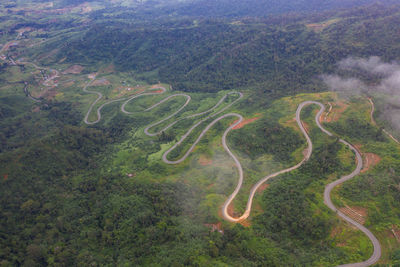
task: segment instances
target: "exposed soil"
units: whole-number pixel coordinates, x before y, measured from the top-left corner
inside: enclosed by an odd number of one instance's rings
[[[211,224],[204,224],[204,226],[211,228],[211,232],[213,232],[217,231],[223,234],[224,232],[222,228],[222,223],[220,222],[213,224],[209,223]]]
[[[3,177],[3,178],[5,182],[8,178],[8,174],[4,174]]]
[[[209,158],[205,157],[207,156],[201,155],[199,158],[198,163],[203,166],[211,165],[213,161]]]
[[[97,80],[96,80],[93,82],[92,82],[90,86],[104,86],[112,84],[107,80],[108,79],[102,78]]]
[[[318,23],[314,23],[306,24],[306,27],[311,30],[318,33],[325,29],[327,27],[331,25],[336,22],[338,21],[334,19],[324,22]]]
[[[40,93],[39,97],[42,97],[48,100],[53,100],[58,93],[56,90],[47,90],[45,91]]]
[[[266,183],[265,183],[260,186],[259,187],[257,190],[257,193],[260,193],[266,190],[270,185]]]
[[[347,242],[340,242],[342,243],[337,243],[336,246],[339,247],[343,247],[347,246]]]
[[[378,164],[381,160],[381,159],[377,154],[371,153],[363,153],[364,160],[364,164],[363,168],[361,172],[365,172],[367,171],[374,166]]]
[[[367,217],[368,213],[368,212],[367,208],[355,206],[350,207],[351,209],[359,214],[364,217]]]
[[[305,26],[309,29],[313,30],[315,32],[320,32],[329,25],[326,23],[311,23],[313,24],[308,24]]]
[[[70,87],[74,85],[76,83],[73,81],[69,81],[71,82],[68,82],[62,85],[65,87]]]
[[[92,74],[88,74],[88,78],[91,79],[95,79],[97,75],[97,73],[90,73]]]
[[[239,214],[235,212],[235,210],[233,202],[231,202],[230,205],[229,205],[227,210],[228,214],[232,216],[233,217],[237,217],[241,216]]]
[[[235,209],[232,201],[228,207],[227,213],[231,216],[234,217],[238,217],[241,215],[234,211],[236,210]],[[242,226],[247,227],[251,226],[251,223],[247,220],[246,219],[244,220],[236,222],[242,225]],[[222,212],[219,212],[219,214],[222,218]],[[221,211],[221,208],[220,209]]]
[[[106,74],[113,73],[115,70],[115,66],[112,64],[109,65],[101,71],[102,73]]]
[[[334,103],[333,104],[332,110],[324,115],[324,120],[325,122],[338,121],[342,114],[342,113],[350,106],[342,101],[339,101]]]
[[[330,235],[331,239],[332,238],[336,236],[341,233],[342,229],[339,227],[334,227],[331,232]]]
[[[307,133],[311,132],[310,131],[310,129],[309,131],[310,127],[306,122],[302,121],[303,126]]]
[[[259,117],[253,117],[255,118],[245,119],[240,123],[233,128],[234,129],[239,129],[250,123],[255,121],[259,119]]]
[[[251,226],[251,222],[247,220],[244,220],[239,222],[242,226],[246,227],[250,227]]]
[[[72,66],[71,66],[62,72],[64,74],[80,74],[83,70],[85,68],[79,65],[74,65]]]
[[[362,146],[361,144],[355,144],[354,147],[359,151],[363,158],[363,168],[361,171],[362,173],[367,171],[371,168],[376,165],[381,161],[381,157],[379,155],[372,153],[365,153],[361,152]]]
[[[345,206],[347,207],[342,207],[338,209],[344,214],[357,222],[361,224],[364,224],[367,216],[367,209],[362,207],[352,206],[354,207]]]
[[[391,231],[393,235],[396,239],[399,244],[400,242],[400,230],[396,225],[392,225],[392,227]]]

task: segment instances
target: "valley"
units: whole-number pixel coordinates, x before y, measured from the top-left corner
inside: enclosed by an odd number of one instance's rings
[[[210,3],[208,16],[201,9],[194,15],[196,3],[170,1],[157,4],[122,1],[38,1],[18,0],[0,4],[0,227],[0,266],[188,266],[395,266],[400,263],[400,208],[399,204],[400,158],[399,133],[395,119],[398,111],[396,74],[400,68],[396,22],[400,19],[400,7],[391,3],[362,5],[355,1],[345,9],[336,9],[334,2],[314,12],[285,13],[288,7],[281,6],[276,13],[263,16],[249,15],[252,9],[227,8],[224,13]],[[347,69],[341,67],[350,62],[357,62]],[[221,1],[222,6],[234,5]]]

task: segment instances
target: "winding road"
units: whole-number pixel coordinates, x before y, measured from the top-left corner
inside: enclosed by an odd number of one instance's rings
[[[362,225],[347,216],[338,210],[334,205],[331,199],[331,191],[337,186],[351,179],[360,173],[363,165],[362,157],[359,151],[352,145],[343,139],[338,140],[354,152],[356,156],[356,160],[357,164],[355,170],[351,173],[347,175],[343,176],[339,179],[329,184],[325,187],[324,194],[324,203],[341,218],[354,226],[365,234],[369,238],[373,245],[373,254],[366,261],[355,263],[341,265],[339,266],[354,267],[362,267],[369,266],[374,264],[380,259],[381,255],[381,247],[379,242],[372,232]],[[324,105],[319,102],[313,101],[306,101],[300,104],[299,108],[311,104],[315,104],[320,106],[320,110],[315,119],[317,126],[325,133],[330,136],[334,135],[322,127],[319,120],[320,116],[325,109]],[[304,134],[304,129],[302,125],[300,126]]]
[[[238,171],[239,177],[237,185],[234,191],[227,199],[223,205],[222,210],[223,217],[230,222],[239,222],[244,220],[250,216],[253,200],[258,188],[264,183],[270,179],[279,175],[295,170],[305,163],[311,157],[313,146],[312,142],[301,120],[301,112],[304,107],[313,104],[318,105],[320,109],[314,118],[317,125],[323,132],[329,136],[334,135],[324,128],[323,128],[319,120],[325,109],[322,103],[314,101],[305,101],[300,104],[296,111],[296,121],[302,133],[306,139],[308,146],[301,161],[293,166],[269,175],[260,180],[251,188],[247,203],[245,212],[241,216],[236,218],[231,216],[228,211],[229,206],[235,198],[242,187],[244,175],[241,163],[228,147],[226,139],[229,133],[232,129],[243,121],[243,117],[239,114],[235,113],[228,113],[217,117],[221,113],[227,109],[242,98],[243,94],[239,92],[230,92],[223,96],[216,105],[205,111],[177,119],[160,130],[154,133],[149,133],[151,128],[162,123],[176,115],[180,112],[188,105],[191,100],[189,95],[180,93],[171,95],[163,99],[145,110],[148,111],[158,106],[175,97],[182,97],[186,98],[186,102],[176,111],[164,118],[156,122],[149,125],[144,129],[144,133],[149,136],[155,136],[168,129],[180,121],[210,113],[211,114],[202,119],[195,124],[172,146],[163,154],[162,159],[166,164],[177,164],[183,162],[189,155],[205,134],[219,121],[229,117],[233,117],[238,119],[226,129],[222,136],[222,144],[224,149],[230,156],[233,160]],[[332,189],[359,174],[362,168],[362,159],[361,155],[354,146],[342,139],[338,140],[348,147],[355,153],[357,161],[357,165],[354,171],[327,185],[324,191],[324,203],[341,218],[354,226],[361,231],[371,240],[374,250],[370,258],[362,262],[340,265],[348,267],[360,267],[369,266],[377,262],[381,255],[381,247],[379,242],[375,236],[366,228],[341,212],[333,205],[331,198],[331,193]],[[167,91],[164,87],[152,88],[162,91],[143,93],[128,97],[108,101],[101,105],[97,110],[97,120],[90,122],[88,118],[94,107],[103,96],[100,92],[86,90],[91,83],[93,80],[86,84],[83,90],[88,93],[95,94],[99,97],[91,104],[83,122],[89,125],[97,123],[101,120],[101,109],[107,105],[119,101],[125,101],[121,107],[121,111],[127,114],[134,114],[126,110],[126,105],[131,101],[141,96],[161,94]],[[205,121],[214,117],[216,118],[203,129],[192,145],[181,158],[173,161],[167,159],[169,153],[182,143],[190,134],[196,128]],[[213,113],[222,103],[229,94],[238,94],[239,97],[231,103],[218,111]]]

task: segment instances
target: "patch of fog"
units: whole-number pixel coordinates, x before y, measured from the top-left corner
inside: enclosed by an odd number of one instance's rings
[[[368,58],[360,58],[350,57],[340,61],[338,64],[338,74],[325,74],[320,76],[330,90],[351,96],[365,94],[374,96],[381,104],[384,108],[380,110],[382,114],[382,118],[390,122],[394,129],[400,130],[400,64],[394,61],[389,63],[376,56],[372,56]]]
[[[212,157],[212,164],[202,168],[209,178],[214,183],[213,187],[216,193],[228,196],[233,192],[237,185],[239,177],[236,165],[231,157],[224,151],[215,151]],[[252,186],[266,176],[283,168],[281,163],[274,160],[272,155],[265,155],[256,159],[252,159],[244,153],[233,150],[233,152],[241,163],[244,174],[244,179],[243,184]],[[242,188],[238,196],[247,199],[249,192],[244,192]]]

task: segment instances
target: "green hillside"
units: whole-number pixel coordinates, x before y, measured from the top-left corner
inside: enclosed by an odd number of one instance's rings
[[[371,231],[380,244],[382,254],[375,266],[396,266],[400,264],[400,212],[399,197],[400,147],[396,140],[398,132],[387,116],[388,108],[396,115],[397,91],[379,91],[382,86],[397,88],[395,77],[400,57],[398,26],[400,21],[400,7],[388,3],[349,8],[365,1],[350,1],[347,9],[337,10],[333,1],[317,8],[313,2],[303,1],[291,9],[283,2],[272,9],[273,16],[249,15],[250,9],[262,9],[250,1],[231,3],[225,13],[211,12],[227,2],[210,3],[210,14],[195,12],[197,5],[206,1],[160,3],[156,1],[131,2],[67,1],[9,1],[0,5],[0,266],[334,266],[368,260],[375,249],[367,236],[338,215],[342,213]],[[333,189],[331,198],[338,211],[334,212],[325,205],[324,192],[327,185],[353,172],[360,163],[343,140],[353,145],[363,158],[361,172]],[[347,70],[339,67],[338,62],[350,56],[359,60],[378,55],[382,69],[368,70],[366,66]],[[326,75],[331,75],[349,88],[346,93],[329,91],[332,85],[326,82]],[[288,171],[275,176],[256,188],[250,213],[246,213],[249,197],[258,181],[282,170]],[[326,110],[317,118],[318,103],[305,105],[296,121],[296,111],[303,101],[318,101]],[[241,168],[244,178],[240,189],[225,210],[225,204],[240,182]],[[317,121],[334,135],[330,136],[319,129]],[[252,8],[242,11],[241,4]]]

